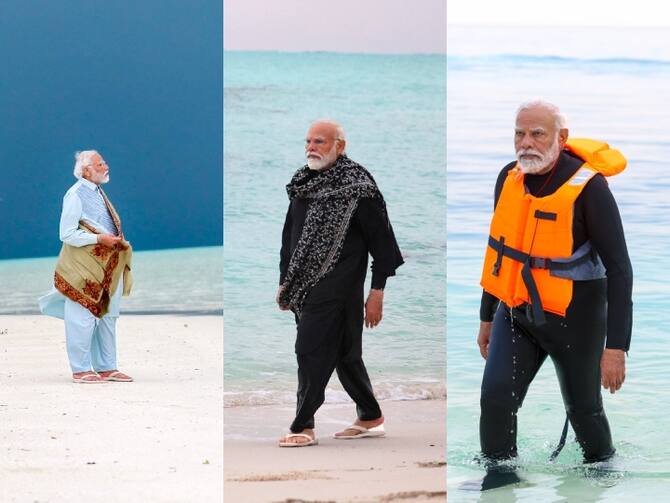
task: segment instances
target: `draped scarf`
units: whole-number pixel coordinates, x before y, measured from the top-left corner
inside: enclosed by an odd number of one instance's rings
[[[343,154],[339,156],[334,165],[326,170],[314,175],[306,165],[297,171],[286,188],[290,200],[295,198],[308,199],[309,203],[301,235],[290,259],[279,300],[281,304],[286,305],[299,316],[310,289],[332,270],[338,261],[352,217],[361,198],[379,198],[385,210],[384,200],[372,176],[366,169]]]
[[[120,278],[123,277],[123,295],[129,295],[132,287],[131,259],[132,255],[132,249],[129,243],[125,239],[123,244],[115,244],[113,248],[109,248],[101,244],[94,244],[76,247],[63,243],[58,259],[54,276],[54,287],[69,299],[80,304],[98,318],[104,316],[108,311],[110,300],[117,288]],[[114,224],[120,237],[124,238],[120,218],[101,187],[100,192]],[[86,222],[80,219],[78,228],[94,234],[100,233]]]

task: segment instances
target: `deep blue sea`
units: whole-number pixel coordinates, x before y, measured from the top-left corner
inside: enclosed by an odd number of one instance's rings
[[[485,44],[487,31],[463,31],[453,40],[447,62],[447,214],[448,260],[447,275],[448,480],[449,502],[599,502],[666,501],[670,483],[670,446],[668,442],[670,399],[667,370],[670,353],[670,288],[667,281],[670,264],[670,173],[667,166],[670,149],[670,42],[663,48],[655,31],[649,31],[655,45],[645,50],[645,31],[619,31],[617,39],[599,39],[587,30],[561,30],[570,43],[554,52],[532,36],[542,30],[507,30],[507,46],[515,46],[515,54],[501,53],[501,45]],[[474,342],[478,331],[479,281],[496,177],[502,166],[514,159],[513,132],[515,110],[520,102],[540,96],[559,105],[568,118],[571,136],[601,139],[624,153],[629,162],[626,171],[608,181],[620,208],[634,271],[634,324],[625,384],[620,392],[603,396],[618,455],[609,473],[581,468],[581,454],[572,434],[555,464],[547,461],[560,436],[565,414],[553,367],[548,360],[531,386],[519,415],[519,446],[522,484],[479,494],[459,489],[463,482],[482,476],[481,470],[472,461],[478,450],[479,390],[484,363]],[[512,33],[519,40],[535,40],[531,45],[513,44]]]
[[[134,252],[132,257],[133,285],[131,295],[122,299],[121,314],[223,314],[223,247],[198,247]],[[52,286],[56,257],[0,260],[0,314],[39,314],[37,299],[49,291]]]
[[[386,284],[384,318],[379,328],[364,331],[364,357],[378,398],[417,399],[443,398],[445,389],[445,211],[445,133],[445,56],[403,56],[314,53],[225,52],[224,75],[225,326],[225,402],[227,406],[254,403],[294,403],[296,385],[295,324],[291,314],[279,311],[275,303],[282,227],[288,204],[285,187],[294,172],[304,164],[304,137],[311,121],[325,116],[340,121],[346,130],[348,156],[370,169],[385,197],[391,221],[406,262]],[[327,390],[326,401],[346,400],[336,376]]]
[[[52,256],[59,254],[60,242],[52,237],[57,228],[64,193],[76,180],[72,175],[75,151],[97,149],[105,159],[110,169],[110,183],[104,188],[122,218],[124,231],[137,249],[160,249],[222,245],[222,76],[223,6],[221,1],[145,0],[92,1],[88,0],[0,1],[0,222],[0,259]]]

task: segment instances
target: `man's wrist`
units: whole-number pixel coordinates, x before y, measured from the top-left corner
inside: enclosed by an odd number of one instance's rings
[[[627,350],[626,350],[622,348],[611,348],[605,347],[604,350],[604,352],[618,352],[623,354],[627,354]]]

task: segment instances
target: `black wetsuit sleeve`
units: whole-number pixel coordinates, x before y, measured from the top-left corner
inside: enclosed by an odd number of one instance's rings
[[[490,322],[493,321],[494,316],[499,304],[499,299],[484,290],[483,289],[480,305],[480,321]],[[512,162],[504,167],[499,174],[496,183],[494,193],[494,210],[497,205],[508,171],[514,167],[516,163]]]
[[[586,230],[592,244],[601,258],[606,269],[608,311],[606,348],[628,351],[632,332],[632,284],[633,276],[632,267],[628,253],[621,219],[617,205],[605,179],[602,175],[596,175],[589,182],[580,196],[584,217]]]
[[[480,321],[488,322],[492,322],[496,311],[500,302],[498,298],[487,292],[483,289],[482,296],[480,306]]]
[[[291,228],[292,224],[291,217],[291,205],[290,203],[286,215],[282,233],[282,244],[280,252],[280,277],[279,284],[281,285],[284,281],[287,272],[291,254]]]
[[[355,216],[358,225],[362,233],[373,261],[371,266],[372,274],[371,289],[384,289],[388,276],[394,276],[397,268],[404,262],[391,225],[382,201],[375,198],[364,198],[359,201]]]

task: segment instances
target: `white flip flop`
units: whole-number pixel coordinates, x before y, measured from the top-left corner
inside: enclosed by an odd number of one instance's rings
[[[363,438],[368,438],[381,437],[385,436],[384,424],[383,423],[375,427],[369,429],[359,425],[353,424],[349,426],[344,430],[349,429],[355,430],[361,433],[354,435],[334,435],[333,438],[341,440],[351,440]]]
[[[302,437],[300,438],[307,438],[309,442],[304,442],[298,443],[282,441],[279,442],[279,447],[304,447],[318,444],[318,440],[306,434],[302,433],[292,433],[285,436],[286,439]]]

